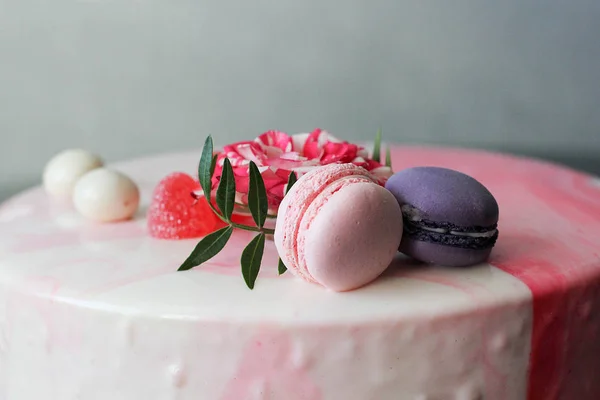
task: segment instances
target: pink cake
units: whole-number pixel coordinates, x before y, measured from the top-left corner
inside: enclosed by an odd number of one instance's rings
[[[114,166],[134,179],[140,187],[142,209],[134,220],[115,224],[98,224],[85,220],[70,207],[50,201],[41,188],[32,189],[6,202],[0,209],[0,400],[371,400],[554,400],[597,400],[600,393],[600,181],[580,173],[541,162],[475,151],[395,146],[392,151],[394,170],[425,164],[451,168],[470,174],[488,187],[500,203],[500,236],[488,263],[464,269],[419,265],[399,255],[380,279],[356,291],[335,293],[276,272],[278,258],[273,241],[267,242],[261,273],[254,290],[249,290],[240,277],[239,256],[253,234],[237,230],[223,252],[202,266],[187,272],[175,272],[198,240],[165,241],[148,236],[144,215],[154,187],[165,175],[178,170],[194,173],[200,152],[166,155],[127,162]]]

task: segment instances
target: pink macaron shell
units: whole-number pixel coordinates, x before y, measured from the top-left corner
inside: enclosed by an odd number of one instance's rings
[[[400,207],[392,194],[384,188],[374,183],[358,182],[340,189],[322,206],[304,235],[303,249],[307,270],[318,283],[333,291],[349,291],[370,283],[385,271],[395,256],[402,237],[403,228],[402,215]]]
[[[296,240],[296,253],[297,267],[300,272],[310,277],[311,282],[319,283],[312,276],[308,270],[306,260],[306,252],[303,251],[305,244],[307,235],[311,233],[311,226],[316,217],[321,213],[322,209],[333,197],[336,193],[350,185],[361,183],[365,183],[374,184],[373,180],[367,177],[359,175],[350,175],[339,179],[331,183],[324,188],[311,203],[304,213],[300,222]]]
[[[294,237],[296,229],[293,223],[293,217],[287,214],[295,214],[298,209],[293,203],[294,196],[292,192],[298,184],[296,184],[284,198],[280,204],[276,220],[275,232],[273,237],[278,254],[284,264],[287,268],[289,272],[298,277],[310,282],[315,283],[312,278],[299,271],[295,258],[295,254],[297,254],[297,243],[290,239]]]
[[[315,283],[313,279],[298,268],[297,236],[302,218],[306,210],[321,191],[333,182],[346,176],[352,176],[356,175],[370,177],[369,173],[363,168],[350,164],[332,164],[311,170],[301,177],[285,196],[279,208],[274,237],[275,245],[282,260],[290,272],[310,282]]]

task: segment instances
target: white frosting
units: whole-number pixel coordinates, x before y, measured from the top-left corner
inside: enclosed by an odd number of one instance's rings
[[[442,228],[435,228],[423,226],[420,227],[420,228],[426,231],[428,231],[436,233],[447,233],[448,231]]]
[[[132,179],[120,172],[104,168],[99,168],[87,173],[80,178],[73,191],[73,203],[76,210],[85,217],[100,222],[110,222],[119,221],[131,218],[137,210],[139,204],[140,196],[138,187]]]
[[[531,293],[521,281],[487,264],[469,269],[413,268],[402,259],[375,283],[355,292],[335,294],[285,275],[277,278],[277,256],[273,243],[268,241],[261,273],[254,291],[247,290],[239,271],[240,251],[252,236],[247,232],[236,232],[225,251],[200,268],[183,273],[174,272],[197,241],[159,241],[146,236],[144,218],[112,225],[89,225],[72,210],[49,206],[40,190],[34,190],[0,207],[0,399],[37,400],[146,400],[150,399],[205,400],[391,400],[414,399],[485,400],[525,399],[532,316]],[[148,205],[152,189],[161,177],[175,170],[193,171],[199,153],[152,158],[119,166],[140,184],[143,209]]]
[[[70,198],[74,187],[79,178],[91,170],[101,167],[103,163],[100,157],[83,149],[70,149],[61,152],[54,156],[46,165],[43,174],[43,184],[46,190],[51,195],[63,199]]]

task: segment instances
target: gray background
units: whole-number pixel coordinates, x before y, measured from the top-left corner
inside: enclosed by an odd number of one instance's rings
[[[462,145],[505,150],[553,159],[598,172],[600,167],[595,161],[600,150],[600,1],[596,0],[271,0],[51,0],[0,0],[0,198],[39,181],[41,169],[51,155],[66,147],[84,147],[101,153],[109,161],[145,154],[200,146],[206,134],[212,133],[220,143],[251,137],[272,127],[295,133],[319,126],[348,139],[368,139],[380,125],[388,140]]]

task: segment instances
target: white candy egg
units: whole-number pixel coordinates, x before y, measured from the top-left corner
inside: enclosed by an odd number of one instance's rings
[[[103,163],[102,159],[98,156],[85,150],[79,149],[70,149],[61,152],[54,156],[46,165],[43,174],[43,184],[47,193],[58,198],[69,198],[72,194],[73,188],[80,177],[92,170],[101,167]]]
[[[135,213],[139,205],[140,196],[138,188],[134,181],[122,173],[112,170],[104,168],[100,168],[89,172],[80,178],[75,187],[73,193],[73,203],[75,208],[80,214],[89,219],[100,222],[114,222],[131,218]]]

